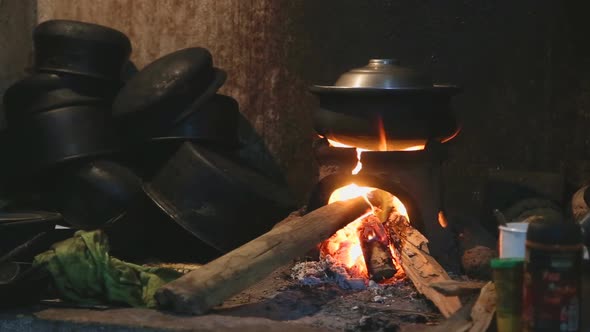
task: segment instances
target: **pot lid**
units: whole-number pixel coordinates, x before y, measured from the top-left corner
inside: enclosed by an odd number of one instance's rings
[[[370,59],[368,64],[363,67],[353,69],[341,75],[333,86],[313,85],[310,90],[317,93],[326,92],[384,92],[388,93],[395,92],[445,90],[459,90],[454,86],[433,84],[431,76],[424,72],[400,65],[399,61],[395,59]]]

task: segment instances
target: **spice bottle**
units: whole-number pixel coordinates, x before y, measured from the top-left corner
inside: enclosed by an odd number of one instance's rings
[[[536,218],[528,227],[526,244],[525,263],[525,270],[523,286],[523,311],[522,322],[524,331],[565,331],[570,332],[580,331],[581,293],[581,275],[583,248],[581,230],[578,224],[564,220],[559,216]]]
[[[520,258],[497,258],[491,260],[491,266],[493,270],[493,278],[496,288],[496,319],[498,332],[518,332],[522,331],[522,325],[521,321],[522,311],[522,303],[523,269],[524,259]]]

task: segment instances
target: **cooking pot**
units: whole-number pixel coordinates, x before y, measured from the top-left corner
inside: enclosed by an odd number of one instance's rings
[[[193,235],[173,220],[149,197],[142,191],[136,197],[123,215],[104,227],[105,231],[108,235],[112,255],[125,260],[136,261],[155,258],[167,262],[192,262],[204,264],[222,255],[221,251],[210,246]]]
[[[122,70],[128,61],[131,50],[131,44],[126,35],[119,31],[105,26],[77,21],[63,20],[50,20],[40,24],[34,29],[33,36],[35,55],[35,61],[34,66],[37,71],[75,74],[113,81],[120,81]]]
[[[53,230],[58,222],[62,221],[62,216],[57,213],[49,212],[34,211],[30,212],[0,212],[0,256],[1,256],[19,245],[24,243],[37,234]]]
[[[105,160],[90,161],[81,167],[66,168],[52,180],[50,190],[46,195],[46,200],[53,209],[61,213],[67,223],[78,229],[95,229],[113,222],[124,214],[141,191],[142,181],[132,171],[117,163]]]
[[[34,114],[27,118],[15,123],[9,124],[8,131],[9,139],[16,144],[11,144],[12,153],[15,157],[16,172],[25,173],[30,171],[35,172],[55,166],[60,163],[73,160],[80,160],[87,157],[96,156],[114,151],[119,141],[112,125],[109,108],[92,105],[81,105],[58,108]]]
[[[185,143],[160,171],[152,181],[144,185],[144,190],[156,204],[177,223],[198,238],[209,245],[222,251],[229,251],[265,232],[294,209],[295,205],[288,191],[284,186],[273,183],[263,176],[249,169],[237,160],[207,150],[190,143]]]
[[[230,151],[239,148],[238,131],[238,123],[242,116],[236,100],[228,96],[216,94],[196,111],[176,125],[167,133],[157,137],[153,137],[141,142],[133,144],[123,153],[117,156],[117,160],[130,167],[140,176],[145,179],[151,179],[157,172],[172,156],[184,142],[191,142],[215,151]]]
[[[130,79],[120,91],[113,104],[113,114],[121,123],[122,128],[134,128],[126,133],[132,139],[142,139],[166,135],[178,124],[197,110],[214,95],[221,85],[225,82],[226,76],[225,72],[213,67],[211,54],[205,48],[187,48],[166,55],[149,64]]]
[[[319,97],[320,106],[313,114],[316,131],[322,136],[347,146],[376,151],[386,151],[422,149],[428,140],[435,140],[444,142],[454,136],[458,129],[456,122],[451,110],[451,97],[459,91],[456,86],[432,84],[429,76],[423,73],[400,65],[396,59],[372,59],[367,66],[351,70],[340,77],[333,86],[313,85],[309,90]]]
[[[15,121],[19,118],[25,117],[33,113],[67,106],[80,105],[99,105],[110,106],[116,94],[121,87],[121,83],[112,82],[94,79],[76,75],[66,74],[44,73],[37,73],[15,83],[6,90],[3,99],[4,107],[6,114],[8,124]]]

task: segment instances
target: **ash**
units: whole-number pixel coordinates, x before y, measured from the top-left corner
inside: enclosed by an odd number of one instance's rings
[[[334,260],[330,255],[326,255],[318,261],[313,261],[301,262],[292,267],[291,274],[291,278],[297,280],[299,284],[306,286],[315,286],[327,284],[336,284],[341,288],[347,290],[363,290],[367,288],[368,284],[364,279],[356,278],[352,278],[348,273],[345,267]]]
[[[326,255],[318,261],[313,261],[301,262],[292,267],[291,274],[291,278],[295,279],[300,285],[309,286],[315,286],[327,284],[335,284],[345,290],[366,290],[369,284],[365,279],[351,277],[344,266],[335,261],[330,255]]]

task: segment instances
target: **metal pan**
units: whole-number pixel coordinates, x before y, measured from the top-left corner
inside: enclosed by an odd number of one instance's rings
[[[295,205],[287,189],[270,181],[265,177],[249,169],[237,160],[233,160],[189,143],[185,143],[150,183],[144,184],[144,190],[151,199],[178,224],[207,244],[222,251],[229,251],[270,229],[272,225],[292,211]]]

